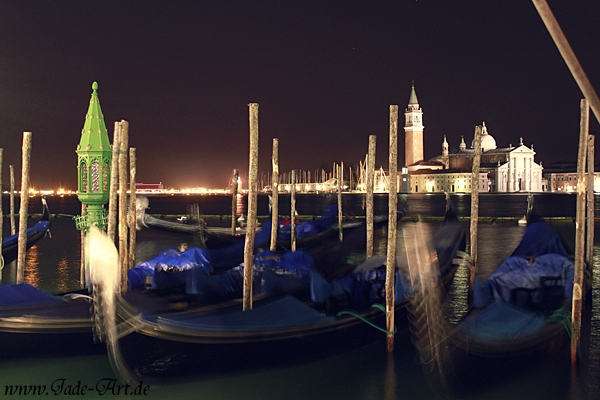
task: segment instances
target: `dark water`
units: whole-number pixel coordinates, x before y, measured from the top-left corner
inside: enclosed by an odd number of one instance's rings
[[[227,216],[231,215],[231,197],[223,195],[203,195],[175,196],[165,195],[150,197],[150,207],[147,213],[162,215],[187,214],[189,204],[199,204],[201,214]],[[525,214],[527,205],[527,194],[482,194],[479,198],[479,216],[484,217],[520,217]],[[535,206],[540,215],[547,217],[576,217],[576,194],[541,193],[533,195]],[[405,210],[410,215],[443,216],[445,211],[444,194],[423,194],[399,195],[398,207],[400,211]],[[298,215],[318,215],[327,204],[337,204],[337,195],[327,195],[298,194],[296,207]],[[82,208],[75,196],[49,196],[47,200],[52,214],[78,215]],[[363,194],[344,194],[342,209],[347,215],[364,215]],[[470,195],[455,194],[450,197],[457,213],[462,216],[470,216],[471,200]],[[375,214],[388,215],[387,194],[375,194],[374,198]],[[268,196],[261,193],[258,197],[257,212],[260,217],[270,215]],[[288,194],[281,194],[279,198],[280,215],[290,215],[290,198]],[[39,198],[29,198],[29,214],[41,213],[41,205]],[[3,213],[9,214],[9,198],[3,195]],[[595,208],[596,215],[600,216],[600,201],[596,197]],[[19,212],[19,198],[15,198],[15,212]]]
[[[146,394],[153,398],[211,399],[374,399],[438,399],[447,397],[431,388],[407,336],[397,339],[394,357],[388,358],[381,342],[344,354],[316,362],[275,370],[257,371],[214,379],[196,379],[163,386],[150,386]],[[584,323],[582,365],[577,378],[572,382],[569,363],[551,362],[543,363],[517,377],[483,387],[458,397],[462,399],[600,399],[600,275],[597,268],[600,263],[600,232],[597,228],[593,281],[592,314]],[[47,238],[30,250],[25,274],[26,281],[48,291],[54,292],[79,288],[79,233],[70,217],[52,220],[52,238]],[[58,379],[65,379],[65,384],[94,385],[102,379],[115,377],[105,356],[90,356],[53,359],[33,359],[0,361],[0,396],[4,396],[5,385],[49,385]],[[479,227],[479,269],[486,276],[517,245],[524,230],[514,222],[481,223]],[[163,197],[149,199],[152,214],[185,214],[189,203],[199,203],[205,214],[229,215],[231,202],[228,198],[213,196],[193,197],[185,198]],[[155,255],[158,251],[184,243],[194,245],[193,238],[148,230],[138,231],[136,259],[141,261]],[[481,196],[481,215],[501,217],[519,217],[525,213],[526,196],[520,195]],[[408,215],[442,216],[444,208],[444,196],[411,195],[404,199]],[[536,205],[543,206],[545,216],[575,216],[575,196],[564,195],[536,196]],[[313,215],[332,199],[325,196],[301,197],[297,200],[299,213]],[[77,215],[79,204],[68,198],[49,198],[51,213]],[[360,215],[362,208],[361,195],[344,196],[344,209],[351,214]],[[574,244],[574,225],[570,222],[552,222],[567,241]],[[453,202],[460,215],[469,215],[470,196],[453,196]],[[75,398],[127,398],[122,395],[107,394],[103,396],[90,392],[83,396],[71,396]],[[3,272],[3,283],[11,282],[15,265],[8,265]],[[387,213],[387,198],[381,197],[375,205],[383,214]],[[439,223],[426,221],[425,230],[433,231]],[[399,253],[403,247],[402,234],[399,230]],[[262,207],[267,207],[263,214],[268,214],[268,205],[259,202],[259,214]],[[37,199],[32,199],[30,209],[35,213],[34,205]],[[382,254],[386,247],[380,244],[377,248]],[[472,374],[485,374],[484,370]]]

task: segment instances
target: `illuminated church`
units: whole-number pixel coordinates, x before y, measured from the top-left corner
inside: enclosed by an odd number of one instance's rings
[[[474,155],[473,144],[468,149],[463,136],[457,150],[451,150],[444,134],[441,148],[441,154],[427,161],[423,160],[423,111],[419,105],[413,83],[408,105],[405,111],[405,162],[410,180],[410,192],[415,193],[440,192],[459,193],[471,193],[472,165]],[[535,150],[525,145],[521,136],[518,146],[509,145],[508,147],[498,148],[494,137],[488,133],[487,128],[483,122],[481,141],[482,151],[478,184],[480,192],[543,192],[542,165],[535,162]]]

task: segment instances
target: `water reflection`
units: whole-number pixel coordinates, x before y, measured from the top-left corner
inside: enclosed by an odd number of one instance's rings
[[[71,268],[69,264],[67,259],[63,257],[60,261],[57,268],[57,275],[53,282],[56,287],[58,292],[65,292],[69,290],[69,281],[70,283],[69,274]]]
[[[27,252],[24,270],[24,282],[30,284],[34,286],[39,287],[40,282],[39,259],[39,250],[37,245],[33,245]]]

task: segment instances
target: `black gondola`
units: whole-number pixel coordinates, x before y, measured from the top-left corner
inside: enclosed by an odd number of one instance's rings
[[[496,382],[501,382],[525,369],[535,368],[535,363],[548,362],[563,362],[568,366],[568,350],[574,267],[572,256],[559,235],[549,224],[535,217],[531,197],[528,209],[528,225],[518,246],[483,282],[476,278],[473,293],[473,305],[457,323],[444,325],[445,341],[436,348],[447,350],[439,359],[437,371],[428,364],[424,368],[443,391],[459,392]],[[426,321],[425,314],[413,317],[414,342],[421,351],[423,362],[431,356],[431,349],[425,346],[428,340],[426,332],[432,332],[432,324]]]
[[[359,347],[386,336],[372,325],[385,326],[385,315],[379,307],[369,307],[372,303],[381,301],[381,285],[385,278],[385,268],[380,257],[365,261],[370,266],[357,268],[354,273],[329,281],[315,274],[311,284],[312,300],[305,301],[290,295],[274,296],[253,306],[252,310],[241,311],[241,301],[233,308],[214,310],[192,310],[164,315],[139,307],[122,306],[118,312],[119,317],[134,326],[134,332],[119,339],[118,343],[108,346],[117,352],[111,356],[115,366],[125,379],[132,376],[123,366],[127,365],[133,372],[133,376],[162,378],[192,374],[214,375],[239,369],[260,368],[311,360]],[[458,250],[465,249],[465,234],[463,226],[455,221],[447,221],[435,236],[435,243],[440,245],[437,253],[444,258],[440,264],[447,269],[439,272],[442,280],[448,284],[455,271],[452,261]],[[403,285],[406,281],[401,268],[397,273],[396,290],[398,294],[395,309],[398,332],[402,332],[407,325],[405,314],[411,289]],[[352,306],[356,311],[346,312],[346,306]]]
[[[40,220],[33,226],[27,229],[26,233],[27,239],[26,249],[29,249],[45,236],[50,231],[50,215],[46,200],[42,197],[43,211]],[[10,263],[16,259],[18,254],[18,240],[19,234],[15,234],[2,239],[2,257],[5,265]]]

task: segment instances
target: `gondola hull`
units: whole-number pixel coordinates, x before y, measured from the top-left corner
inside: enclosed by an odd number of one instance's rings
[[[27,229],[26,234],[27,236],[26,249],[29,249],[46,236],[50,229],[50,214],[45,199],[42,199],[43,205],[43,211],[42,216],[38,222],[32,227]],[[4,260],[4,264],[6,265],[16,260],[18,255],[18,239],[19,233],[2,239],[2,256]]]
[[[386,334],[354,316],[343,316],[310,326],[292,327],[285,329],[266,329],[254,331],[242,330],[238,332],[202,332],[178,331],[176,327],[163,327],[160,323],[147,325],[139,331],[120,339],[121,353],[129,368],[139,377],[161,379],[166,379],[188,375],[201,375],[205,377],[212,377],[233,372],[287,366],[321,359],[355,349],[385,338]],[[406,339],[407,324],[405,302],[399,302],[396,307],[396,340]],[[380,310],[375,309],[359,314],[371,323],[385,328],[385,314]],[[260,306],[249,312],[255,312],[265,306]]]

